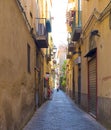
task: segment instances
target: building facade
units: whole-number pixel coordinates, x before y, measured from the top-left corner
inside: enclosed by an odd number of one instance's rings
[[[108,59],[110,52],[110,40],[111,18],[110,20],[111,15],[110,11],[111,7],[111,3],[107,0],[103,2],[102,2],[98,0],[86,0],[82,1],[78,0],[79,1],[75,0],[76,10],[79,14],[77,15],[73,21],[72,28],[71,36],[70,41],[73,41],[73,44],[75,47],[71,53],[70,57],[75,57],[73,61],[74,63],[74,87],[74,98],[75,102],[79,105],[91,115],[96,119],[97,119],[101,122],[107,127],[111,127],[110,122],[111,116],[111,95],[110,90],[111,92],[110,70],[111,70],[109,66],[111,62],[110,58]],[[68,47],[69,50],[71,47],[71,42],[68,43],[70,43]],[[72,61],[72,58],[67,59]],[[71,80],[69,75],[68,77],[70,81]],[[81,12],[82,10],[82,15],[78,12]],[[76,25],[76,20],[78,21],[77,23]],[[79,29],[81,30],[79,33]],[[70,66],[70,64],[67,65]],[[73,51],[73,56],[72,54]]]
[[[35,50],[36,46],[30,34],[30,31],[25,22],[21,12],[19,8],[18,3],[14,0],[10,0],[12,1],[0,1],[0,7],[1,11],[0,16],[1,20],[0,27],[0,49],[1,47],[0,54],[0,105],[0,129],[5,130],[9,130],[17,129],[15,130],[21,129],[28,120],[33,113],[35,108],[35,97],[34,93],[35,85],[34,77],[35,57]]]
[[[44,67],[45,67],[45,62],[47,59],[46,55],[47,55],[46,51],[49,47],[50,42],[52,44],[49,37],[51,37],[49,33],[51,32],[51,26],[49,16],[48,18],[49,6],[51,9],[51,1],[46,1],[28,0],[30,1],[22,0],[12,0],[8,2],[2,0],[0,3],[0,9],[1,11],[0,16],[1,20],[0,25],[0,78],[0,129],[5,130],[17,130],[22,129],[31,117],[36,109],[44,102],[44,81],[45,75],[44,75],[46,71]],[[46,62],[47,66],[49,62]]]
[[[80,2],[82,1],[73,0],[69,0],[68,3],[66,17],[67,15],[66,19],[67,25],[68,36],[67,41],[68,41],[67,54],[67,90],[70,96],[75,99],[76,102],[80,102],[80,98],[81,84],[81,78],[80,74],[81,72],[81,68],[80,51],[80,41],[79,41],[81,30],[81,13]]]
[[[110,54],[110,39],[109,35],[111,34],[110,29],[110,23],[111,23],[110,19],[110,15],[111,3],[107,0],[103,2],[98,1],[94,1],[90,0],[92,1],[83,1],[82,4],[82,8],[83,12],[82,17],[83,25],[82,34],[83,44],[81,45],[82,69],[81,75],[82,79],[81,81],[82,83],[82,95],[81,99],[85,99],[87,100],[82,100],[81,103],[83,107],[87,107],[88,112],[96,118],[103,122],[108,126],[110,125],[111,113],[111,92],[110,94],[111,88],[110,67],[109,68],[111,61],[110,59],[106,60],[107,59],[109,54]],[[91,10],[86,10],[89,8]],[[88,7],[87,9],[85,8]]]
[[[66,50],[67,46],[65,45],[60,45],[58,46],[57,57],[57,65],[56,69],[57,73],[56,77],[57,81],[56,85],[57,89],[59,87],[61,87],[62,90],[62,87],[65,91],[65,88],[63,88],[60,80],[64,75],[63,68],[64,63],[66,59]]]

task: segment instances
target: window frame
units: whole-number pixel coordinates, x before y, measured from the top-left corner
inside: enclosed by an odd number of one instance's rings
[[[27,42],[27,70],[30,74],[31,72],[31,48],[29,44]]]

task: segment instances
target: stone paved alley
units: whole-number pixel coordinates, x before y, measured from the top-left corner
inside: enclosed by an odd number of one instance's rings
[[[24,129],[25,130],[106,130],[106,128],[102,127],[98,122],[89,115],[77,107],[72,101],[64,92],[60,91],[58,92],[54,91],[52,100],[50,100],[43,104],[35,113],[33,117],[29,122]]]

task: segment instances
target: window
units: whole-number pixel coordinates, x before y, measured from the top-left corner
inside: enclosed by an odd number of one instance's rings
[[[32,12],[30,10],[30,17],[33,18]]]
[[[27,44],[27,70],[30,74],[31,71],[30,68],[30,46],[31,45]]]

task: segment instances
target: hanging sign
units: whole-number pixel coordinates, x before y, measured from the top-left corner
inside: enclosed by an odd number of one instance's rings
[[[74,60],[75,64],[77,64],[81,63],[81,57],[80,56],[78,57]]]

